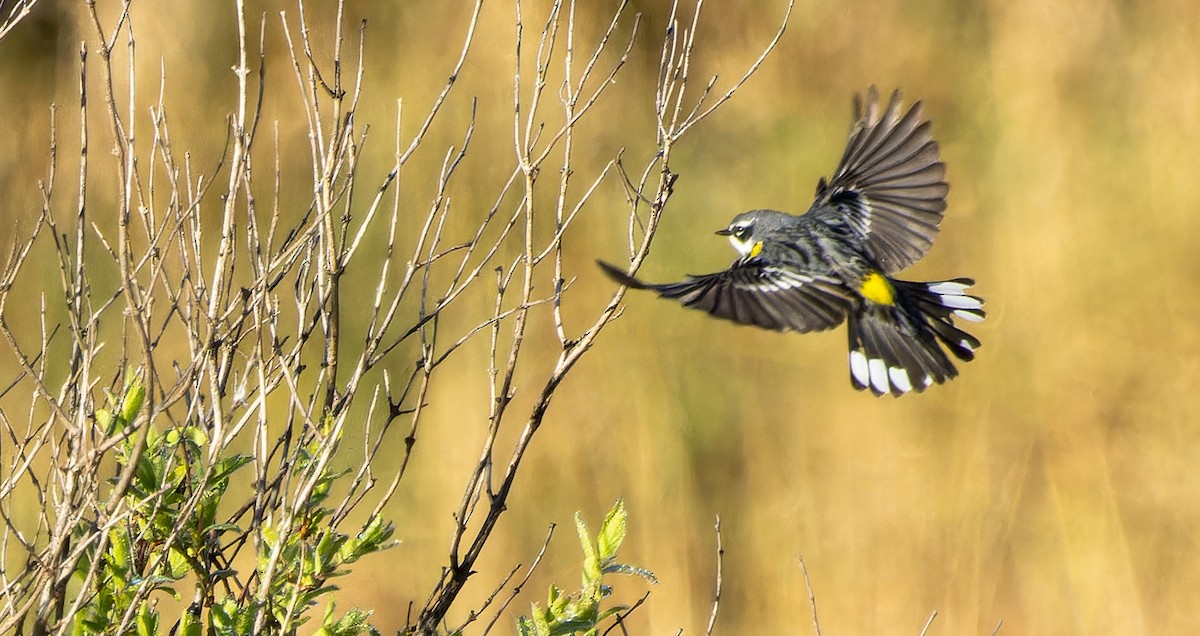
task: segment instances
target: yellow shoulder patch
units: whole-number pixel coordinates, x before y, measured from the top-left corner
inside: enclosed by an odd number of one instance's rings
[[[894,289],[885,276],[878,272],[872,271],[864,278],[860,287],[860,293],[868,300],[875,303],[883,305],[892,305],[895,301]]]
[[[749,258],[754,258],[758,256],[762,252],[763,246],[763,242],[758,240],[751,249],[749,253]]]

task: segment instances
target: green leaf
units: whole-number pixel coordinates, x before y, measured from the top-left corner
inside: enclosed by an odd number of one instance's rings
[[[646,569],[628,565],[620,564],[610,564],[603,569],[603,573],[612,573],[636,576],[655,584],[660,582],[651,571]]]
[[[234,626],[235,622],[234,618],[229,611],[231,607],[236,609],[236,605],[231,603],[228,598],[225,602],[215,604],[210,608],[209,617],[212,632],[220,636],[235,636]]]
[[[195,426],[187,426],[184,430],[184,435],[193,443],[198,447],[203,447],[208,441],[208,437],[202,428]]]
[[[598,623],[612,616],[625,611],[628,610],[631,606],[623,605],[616,605],[606,609],[597,616],[596,621]]]
[[[577,511],[575,519],[578,535],[584,554],[583,577],[585,593],[590,595],[592,589],[599,581],[602,574],[600,564],[597,557],[596,549],[586,525],[581,515]]]
[[[377,515],[371,519],[358,536],[345,543],[339,552],[339,558],[345,563],[352,563],[363,556],[384,549],[389,548],[396,544],[384,545],[394,533],[394,525]]]
[[[109,531],[109,544],[107,563],[109,573],[119,586],[126,586],[133,567],[131,541],[128,531],[123,528],[115,528]]]
[[[551,629],[549,619],[545,613],[534,603],[532,606],[532,616],[536,636],[549,636]]]
[[[126,423],[133,422],[140,410],[143,404],[146,391],[141,381],[140,377],[134,377],[128,384],[126,388],[121,407],[121,417]]]
[[[137,615],[135,620],[136,624],[135,628],[138,636],[157,636],[158,630],[158,614],[152,609],[150,603],[144,603],[138,610]]]
[[[532,604],[531,618],[522,617],[516,622],[520,636],[598,636],[605,628],[601,623],[628,609],[624,604],[602,609],[602,601],[612,593],[611,587],[603,584],[603,576],[610,573],[633,575],[657,583],[657,578],[648,570],[615,562],[616,555],[625,538],[627,530],[627,513],[622,500],[618,499],[603,521],[595,543],[580,513],[575,515],[576,528],[584,554],[583,585],[579,593],[567,594],[556,585],[549,585],[548,606],[543,610],[537,603]]]
[[[599,556],[601,563],[608,564],[616,557],[617,552],[625,537],[627,526],[627,513],[623,501],[618,499],[604,520],[597,537]]]
[[[551,584],[549,589],[547,609],[548,614],[556,618],[562,616],[567,605],[571,599],[569,595],[565,594],[555,585]]]
[[[152,590],[165,592],[169,594],[178,601],[182,597],[169,585],[175,582],[175,579],[159,576],[144,577],[135,578],[130,581],[130,587],[147,587]]]
[[[169,429],[164,436],[164,442],[169,446],[173,447],[179,444],[179,442],[183,439],[181,433],[176,429]]]
[[[180,621],[180,628],[179,633],[183,636],[202,636],[202,625],[198,617],[192,611],[190,607],[183,614]]]
[[[316,549],[313,553],[314,572],[321,573],[328,573],[335,569],[340,561],[337,557],[342,547],[348,540],[348,536],[338,533],[330,532],[322,535],[317,544]]]
[[[567,636],[593,628],[595,623],[585,619],[572,618],[561,622],[555,625],[549,633],[549,636]]]
[[[241,531],[238,525],[234,523],[225,522],[223,523],[215,523],[207,526],[202,530],[203,534],[216,533],[218,534],[228,532],[240,533]]]
[[[273,551],[279,540],[279,534],[269,522],[263,524],[259,527],[259,531],[261,534],[266,548],[264,552],[269,552]]]
[[[332,624],[335,610],[335,603],[331,603],[327,605],[322,622],[322,627],[315,632],[314,631],[314,636],[332,636],[328,626]]]
[[[209,482],[210,484],[214,484],[219,481],[225,480],[233,473],[252,461],[253,457],[247,454],[239,454],[221,458],[216,464]]]
[[[184,577],[190,571],[190,563],[185,554],[178,549],[174,547],[170,549],[166,563],[166,576],[174,580],[178,580]]]
[[[116,431],[118,422],[116,422],[109,411],[105,409],[97,409],[94,416],[97,423],[106,435],[113,435]]]
[[[135,498],[140,498],[156,491],[165,481],[166,458],[156,453],[148,452],[142,454],[135,470],[134,485],[142,491],[135,494]],[[155,429],[149,426],[148,435],[148,440],[155,433]],[[129,441],[132,455],[132,445],[136,443],[131,437]]]
[[[330,603],[326,612],[322,627],[315,632],[315,636],[356,636],[372,628],[367,621],[372,613],[357,609],[352,609],[340,619],[334,621],[333,617],[335,604]]]

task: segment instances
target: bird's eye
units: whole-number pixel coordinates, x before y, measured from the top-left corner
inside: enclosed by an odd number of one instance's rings
[[[750,228],[747,226],[738,226],[734,228],[733,235],[740,240],[745,240],[748,236],[750,232]]]

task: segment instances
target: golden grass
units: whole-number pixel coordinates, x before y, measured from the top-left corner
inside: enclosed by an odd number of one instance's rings
[[[677,191],[644,275],[656,281],[724,266],[734,255],[713,232],[738,211],[759,206],[804,210],[818,176],[831,172],[849,124],[850,94],[874,83],[925,101],[949,169],[950,205],[938,243],[910,278],[975,277],[989,307],[979,357],[950,385],[898,400],[855,393],[849,386],[843,333],[782,336],[719,323],[641,293],[627,296],[628,309],[564,385],[517,481],[514,497],[468,594],[481,599],[512,564],[531,560],[551,522],[563,526],[517,609],[542,600],[546,583],[574,584],[579,560],[569,516],[579,509],[594,527],[616,497],[626,498],[632,522],[623,560],[652,569],[663,582],[636,616],[630,633],[703,633],[714,577],[713,516],[722,516],[726,554],[719,634],[810,633],[809,607],[797,556],[806,558],[825,634],[917,633],[933,609],[938,611],[931,634],[986,634],[1002,619],[1002,634],[1183,634],[1200,632],[1199,477],[1193,465],[1200,454],[1200,192],[1195,175],[1200,159],[1200,12],[1192,2],[981,2],[801,2],[780,50],[735,100],[684,145]],[[401,547],[362,563],[345,582],[340,604],[376,609],[375,625],[399,625],[410,602],[423,603],[444,558],[455,506],[487,418],[483,349],[458,361],[461,383],[438,386],[403,496],[394,507]],[[60,129],[73,130],[79,15],[44,12],[29,33],[0,43],[0,183],[4,241],[39,209],[35,181],[44,174],[48,101],[60,102]],[[140,91],[154,93],[161,54],[177,147],[193,148],[193,161],[214,163],[224,141],[211,111],[229,108],[232,17],[207,2],[165,12],[139,8]],[[420,112],[452,63],[466,11],[441,2],[360,3],[348,14],[369,18],[367,79],[380,147],[387,147],[398,95]],[[491,2],[459,90],[479,97],[479,131],[467,165],[480,197],[460,192],[455,208],[466,216],[489,206],[511,149],[511,5]],[[601,166],[620,146],[648,136],[654,48],[666,2],[646,2],[640,57],[602,107],[613,126],[580,143],[581,172]],[[712,3],[707,7],[697,73],[731,79],[769,39],[782,2]],[[590,261],[623,254],[622,194],[614,182],[592,202],[614,212],[591,214],[571,235],[577,300],[595,309],[612,288]],[[305,162],[289,101],[267,102],[266,111]],[[296,88],[281,54],[270,76],[284,94]],[[462,128],[444,124],[428,149],[458,143]],[[607,20],[610,3],[580,3],[589,23]],[[619,597],[634,600],[644,584],[617,580]],[[420,202],[432,185],[413,181],[404,196]],[[302,188],[283,197],[303,207]],[[271,5],[267,32],[280,36]]]

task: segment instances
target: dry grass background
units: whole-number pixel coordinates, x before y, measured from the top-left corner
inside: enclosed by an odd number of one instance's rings
[[[972,275],[989,303],[980,356],[950,385],[895,401],[857,393],[849,387],[843,332],[805,336],[771,334],[720,323],[640,293],[564,386],[517,482],[509,510],[468,593],[478,599],[515,563],[532,559],[550,523],[567,524],[576,509],[595,523],[616,497],[625,497],[633,520],[624,560],[652,569],[662,581],[635,616],[634,633],[702,633],[711,601],[715,562],[712,517],[722,515],[726,553],[719,633],[810,633],[809,607],[798,556],[809,568],[825,634],[916,633],[934,609],[933,634],[988,634],[1000,619],[1006,634],[1183,634],[1200,632],[1200,477],[1194,467],[1200,454],[1200,187],[1200,12],[1194,3],[1177,1],[801,2],[777,53],[734,101],[677,150],[672,168],[681,175],[655,250],[642,273],[653,280],[723,267],[734,255],[712,232],[749,207],[806,208],[817,178],[832,171],[848,129],[851,94],[873,83],[924,100],[949,168],[949,211],[931,255],[905,275],[917,279]],[[374,608],[377,626],[398,625],[412,600],[419,606],[434,583],[487,413],[484,349],[457,361],[460,383],[440,386],[410,470],[413,481],[393,509],[402,546],[359,565],[343,584],[342,604]],[[49,102],[61,103],[60,127],[72,130],[82,10],[49,4],[0,45],[0,240],[5,246],[40,207],[35,181],[45,172]],[[216,163],[233,94],[234,19],[228,2],[136,6],[141,92],[156,94],[161,58],[176,147],[191,149],[193,161]],[[367,93],[358,117],[378,124],[378,174],[388,169],[396,97],[423,110],[453,64],[470,7],[436,1],[364,2],[350,3],[349,17],[367,19]],[[475,49],[455,90],[479,98],[477,137],[464,167],[478,188],[457,193],[457,210],[487,209],[511,154],[512,4],[487,3]],[[650,99],[666,2],[647,0],[636,58],[600,107],[607,125],[579,144],[581,172],[601,166],[621,147],[652,142]],[[697,73],[731,79],[757,55],[783,11],[783,2],[713,2],[705,8]],[[611,181],[591,204],[616,210],[611,219],[595,212],[572,231],[568,269],[582,304],[594,311],[612,290],[590,261],[623,254],[623,192]],[[561,532],[521,604],[542,598],[547,581],[573,584],[580,560],[574,540]],[[302,128],[292,101],[268,98],[265,119],[281,121],[281,144],[304,163]],[[469,102],[459,99],[434,131],[432,150],[458,144]],[[282,53],[269,68],[268,87],[287,97],[296,87]],[[611,16],[612,2],[580,3],[581,21],[592,33]],[[268,41],[280,37],[273,3],[251,3],[250,15],[268,11]],[[408,199],[421,202],[433,186],[416,180],[402,185]],[[303,181],[284,195],[302,209],[309,194]],[[635,599],[642,583],[619,581],[618,594]],[[544,2],[528,2],[527,15],[543,15]],[[435,166],[442,150],[426,151],[422,160]]]

